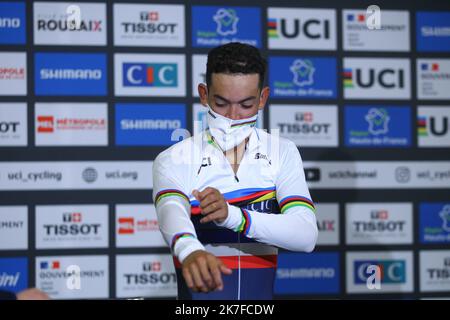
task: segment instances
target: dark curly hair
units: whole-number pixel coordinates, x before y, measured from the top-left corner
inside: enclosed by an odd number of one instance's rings
[[[261,54],[258,49],[250,45],[237,42],[233,42],[216,47],[209,51],[207,60],[206,83],[209,87],[211,84],[212,73],[239,74],[259,74],[259,87],[262,88],[263,86],[266,70],[267,63],[265,59]]]

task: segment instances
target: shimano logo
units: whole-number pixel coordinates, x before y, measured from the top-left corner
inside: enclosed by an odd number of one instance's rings
[[[124,119],[120,121],[121,125],[121,129],[124,130],[168,130],[166,129],[173,130],[181,128],[181,120],[153,119],[134,120],[130,119]]]
[[[17,272],[13,275],[14,274],[7,274],[6,272],[2,272],[4,273],[0,274],[0,287],[14,287],[17,285],[19,278],[20,274],[21,273]]]
[[[423,36],[433,37],[449,37],[450,35],[450,27],[422,27],[421,30]]]
[[[0,28],[14,28],[16,29],[20,27],[21,26],[20,19],[18,18],[0,18]]]
[[[308,278],[335,278],[335,270],[332,268],[301,268],[293,269],[279,268],[277,271],[277,277],[280,279],[285,279]]]
[[[102,77],[102,69],[40,69],[40,75],[41,79],[46,80],[100,80]]]

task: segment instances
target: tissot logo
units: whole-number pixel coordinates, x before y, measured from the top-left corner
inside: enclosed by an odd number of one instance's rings
[[[447,292],[450,288],[450,250],[424,250],[419,253],[420,261],[420,290],[424,292]]]
[[[307,147],[326,146],[338,146],[338,125],[337,106],[319,105],[270,105],[270,126],[272,129],[276,128],[280,130],[280,135],[295,142],[297,146]]]
[[[78,212],[74,212],[76,213],[63,213],[62,218],[63,216],[63,222],[68,222],[77,223],[81,222],[82,218],[82,214]]]
[[[412,203],[348,203],[346,206],[346,244],[410,244],[413,242],[412,229]]]
[[[4,134],[5,133],[15,133],[18,131],[18,127],[20,124],[20,122],[0,122],[0,133]]]
[[[125,4],[114,4],[114,41],[115,45],[139,46],[149,46],[180,47],[185,45],[185,38],[184,21],[185,17],[183,5],[168,5],[146,4]]]
[[[160,254],[128,255],[116,255],[116,271],[117,297],[134,297],[138,296],[155,297],[171,297],[176,296],[176,288],[177,288],[175,271],[173,265],[172,256],[167,254]]]

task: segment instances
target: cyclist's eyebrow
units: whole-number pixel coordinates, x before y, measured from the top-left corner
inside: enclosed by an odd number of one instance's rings
[[[247,101],[256,99],[256,97],[255,96],[251,96],[249,97],[248,97],[239,101],[238,102],[238,103],[242,103],[247,102]],[[229,103],[232,102],[227,99],[219,95],[215,94],[214,93],[214,98],[217,98],[222,100],[227,103]]]

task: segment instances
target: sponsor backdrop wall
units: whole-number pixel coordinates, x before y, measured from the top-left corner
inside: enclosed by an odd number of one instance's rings
[[[152,162],[157,154],[175,142],[185,128],[192,132],[193,121],[205,121],[196,90],[197,83],[204,81],[206,54],[211,47],[231,41],[242,41],[259,47],[269,59],[267,83],[271,86],[271,100],[259,119],[260,128],[279,129],[281,135],[297,143],[304,161],[305,172],[317,210],[320,233],[317,249],[311,254],[281,252],[275,288],[277,297],[395,297],[399,298],[450,297],[450,15],[450,3],[442,1],[376,1],[382,12],[366,15],[367,1],[189,1],[153,1],[103,2],[0,1],[0,289],[17,291],[34,285],[56,298],[175,298],[176,281],[170,253],[160,236],[152,199]],[[369,264],[381,267],[381,289],[368,289]],[[380,21],[381,29],[372,28]]]

